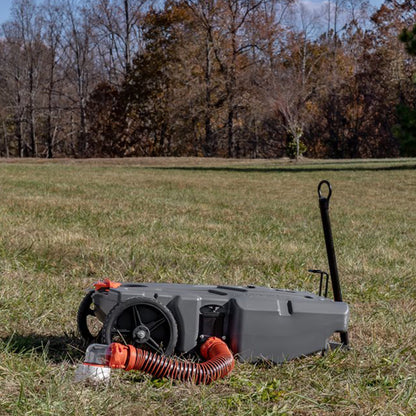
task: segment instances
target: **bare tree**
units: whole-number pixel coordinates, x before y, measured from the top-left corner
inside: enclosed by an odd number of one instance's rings
[[[124,80],[132,65],[133,58],[141,46],[141,20],[145,11],[152,4],[153,0],[90,0],[91,9],[92,11],[91,22],[93,25],[93,33],[99,58],[106,71],[108,79],[110,83],[116,83]]]
[[[43,23],[42,40],[46,48],[45,69],[45,85],[44,89],[46,102],[46,117],[43,135],[45,144],[45,152],[47,158],[52,158],[54,153],[54,148],[57,141],[57,134],[60,129],[59,124],[60,123],[59,116],[62,112],[63,99],[62,82],[63,75],[60,67],[62,56],[61,43],[61,39],[63,31],[63,25],[60,17],[62,4],[58,2],[50,0],[46,0],[41,7],[41,14]]]
[[[247,1],[237,0],[214,0],[208,1],[188,0],[188,4],[196,17],[203,25],[205,32],[204,40],[205,46],[205,100],[206,106],[205,129],[209,142],[212,142],[212,134],[210,121],[212,112],[212,70],[214,61],[223,80],[223,97],[219,100],[224,103],[226,108],[225,116],[226,151],[228,157],[239,156],[239,144],[234,135],[235,123],[238,116],[239,101],[243,94],[239,90],[239,78],[243,71],[247,68],[244,57],[252,46],[252,40],[247,37],[247,27],[251,16],[265,0],[251,0]]]
[[[79,156],[86,156],[89,150],[87,116],[86,118],[87,106],[87,99],[94,86],[99,81],[94,76],[94,64],[93,45],[91,37],[91,24],[89,11],[84,7],[80,7],[74,2],[67,0],[62,10],[64,21],[64,28],[61,40],[61,47],[63,54],[64,63],[66,70],[68,96],[77,110],[71,119],[71,124],[76,127],[76,131],[70,131],[70,135],[75,137],[71,145],[74,153]]]
[[[41,39],[41,23],[39,19],[38,8],[33,0],[16,0],[12,9],[12,20],[3,25],[3,33],[8,46],[9,69],[6,69],[6,75],[9,79],[8,86],[12,88],[14,98],[15,132],[19,156],[37,156],[36,112],[39,105],[39,98],[41,90],[44,49]]]
[[[21,56],[21,52],[20,43],[14,26],[10,23],[2,24],[2,31],[4,39],[2,43],[0,66],[0,83],[2,103],[2,109],[6,112],[5,119],[10,119],[16,148],[16,153],[19,157],[23,156],[24,140],[24,119],[25,113],[24,90],[24,75],[23,60]]]
[[[217,1],[213,0],[189,0],[185,2],[191,11],[196,23],[194,27],[195,31],[198,35],[197,40],[199,44],[198,64],[202,67],[203,79],[202,83],[203,95],[203,108],[202,110],[204,122],[204,135],[201,146],[204,156],[215,156],[218,149],[218,142],[212,125],[214,109],[218,105],[221,98],[215,99],[215,92],[218,88],[218,84],[215,80],[216,64],[215,58],[216,48],[214,41],[217,29],[218,9]]]
[[[321,80],[317,74],[319,66],[327,56],[327,51],[315,47],[314,42],[319,29],[321,15],[315,11],[307,8],[303,3],[297,2],[291,5],[289,33],[286,45],[286,50],[280,54],[281,64],[275,72],[273,82],[273,94],[274,107],[283,120],[284,126],[295,147],[295,157],[299,158],[301,151],[301,140],[313,116],[311,111],[313,95],[320,89]]]
[[[26,63],[27,91],[28,100],[27,101],[27,122],[29,126],[29,147],[31,156],[37,156],[37,148],[35,126],[35,99],[38,92],[40,71],[40,66],[39,57],[42,56],[38,48],[40,45],[40,31],[38,18],[35,3],[30,0],[20,0],[15,3],[13,11],[14,18],[19,26],[20,36],[22,43],[23,51]]]

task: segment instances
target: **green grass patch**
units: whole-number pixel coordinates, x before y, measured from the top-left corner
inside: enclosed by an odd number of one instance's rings
[[[75,161],[5,161],[0,164],[0,297],[0,414],[67,415],[126,415],[135,414],[192,415],[196,414],[271,415],[405,415],[416,414],[416,322],[416,172],[414,159],[363,161],[253,161],[185,159],[184,158]],[[167,381],[156,381],[145,375],[114,372],[111,387],[97,387],[71,384],[75,365],[82,360],[82,347],[76,332],[76,311],[86,288],[99,279],[210,284],[250,284],[316,291],[319,282],[307,273],[308,267],[327,269],[316,188],[321,179],[329,179],[334,187],[330,211],[344,297],[351,307],[350,333],[352,350],[348,352],[337,351],[297,360],[278,366],[238,364],[230,376],[210,386],[195,386]]]

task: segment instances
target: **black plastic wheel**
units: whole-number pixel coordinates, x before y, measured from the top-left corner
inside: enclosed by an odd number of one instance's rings
[[[101,337],[101,342],[108,344],[112,342],[118,342],[124,344],[129,344],[139,348],[168,355],[173,353],[177,342],[178,335],[176,322],[170,310],[165,306],[155,300],[143,297],[144,298],[132,298],[115,306],[108,314],[104,322]]]
[[[86,343],[92,343],[98,341],[101,335],[102,326],[102,322],[95,316],[94,305],[92,298],[92,294],[94,293],[94,290],[90,290],[86,295],[81,302],[78,310],[77,319],[77,323],[79,332],[82,337]]]

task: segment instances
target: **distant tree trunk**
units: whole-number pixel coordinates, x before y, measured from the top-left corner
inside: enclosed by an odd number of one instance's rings
[[[23,147],[23,123],[21,109],[21,97],[19,89],[17,92],[17,105],[16,107],[14,120],[15,124],[15,135],[17,143],[17,151],[18,157],[22,157],[24,156]]]
[[[237,10],[235,10],[233,2],[229,1],[228,3],[231,17],[230,29],[231,51],[230,63],[229,65],[226,86],[227,84],[228,106],[227,131],[228,147],[228,157],[232,157],[235,156],[234,151],[234,125],[235,105],[234,101],[236,86],[236,61],[238,53],[237,46],[237,21],[236,23],[237,15]]]
[[[53,144],[52,123],[52,89],[50,88],[48,92],[48,110],[46,124],[46,157],[49,159],[53,158]]]
[[[125,73],[128,74],[130,70],[131,66],[131,26],[132,26],[130,18],[130,13],[129,0],[124,0],[124,4],[125,24]]]
[[[72,70],[73,78],[70,80],[75,84],[78,118],[78,131],[76,137],[76,146],[77,156],[86,157],[89,149],[87,119],[87,98],[89,94],[89,82],[93,69],[91,35],[90,17],[87,10],[83,9],[79,10],[68,2],[66,10],[68,21],[68,28],[65,39],[68,58],[68,65]]]
[[[8,158],[9,158],[9,145],[8,140],[6,127],[4,122],[4,120],[2,124],[3,126],[3,131],[4,141],[4,145],[5,157]]]
[[[229,158],[233,157],[233,125],[234,113],[233,108],[231,102],[228,108],[227,131],[227,154]]]
[[[32,157],[37,157],[37,149],[36,140],[35,127],[34,104],[34,96],[35,92],[34,83],[34,67],[32,61],[29,67],[29,94],[28,117],[29,126],[30,148],[30,152]]]
[[[209,38],[209,34],[207,34],[205,48],[205,121],[205,140],[203,146],[204,157],[205,156],[211,157],[215,155],[217,151],[216,144],[214,140],[211,122],[212,113],[211,82],[212,73],[211,52],[212,46],[211,42]]]
[[[88,137],[87,133],[86,114],[86,101],[85,97],[81,96],[79,102],[79,108],[80,124],[80,128],[78,138],[78,149],[80,153],[81,156],[85,157],[87,153],[88,149]]]
[[[59,55],[59,46],[63,31],[63,23],[61,17],[62,12],[59,5],[53,0],[46,0],[43,6],[43,15],[45,26],[43,41],[47,47],[47,57],[46,61],[47,69],[47,77],[45,77],[45,84],[47,104],[46,124],[43,130],[46,158],[53,158],[54,154],[55,139],[57,128],[57,123],[64,124],[58,118],[59,109],[56,108],[63,96],[62,90],[59,88],[59,84],[57,80],[59,69],[58,63],[61,57]]]

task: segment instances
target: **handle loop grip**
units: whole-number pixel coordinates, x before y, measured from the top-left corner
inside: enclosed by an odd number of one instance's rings
[[[325,199],[329,201],[330,198],[332,194],[332,188],[328,180],[323,180],[319,183],[318,188],[318,193],[319,199]],[[322,195],[322,193],[321,189],[323,185],[326,185],[328,188],[328,194],[326,197]]]

